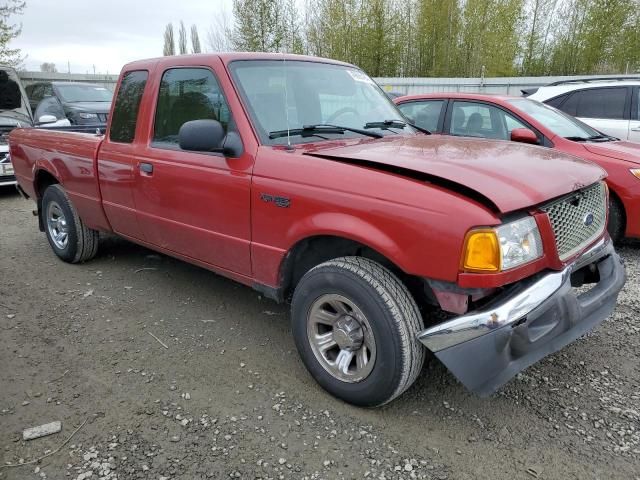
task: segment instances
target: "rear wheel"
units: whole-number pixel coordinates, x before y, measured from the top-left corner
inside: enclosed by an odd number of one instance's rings
[[[331,394],[354,405],[370,407],[382,405],[394,399],[412,385],[421,370],[425,356],[425,349],[416,338],[423,325],[417,305],[403,283],[391,272],[376,262],[360,257],[343,257],[322,264],[309,271],[301,280],[295,290],[292,302],[292,329],[297,348],[308,370],[317,382]]]
[[[609,202],[609,209],[608,232],[614,243],[617,243],[624,238],[625,228],[625,216],[623,207],[619,201],[615,197],[611,196]]]
[[[42,220],[49,243],[55,254],[63,260],[70,263],[77,263],[89,260],[96,255],[99,241],[99,232],[88,227],[84,224],[63,188],[58,183],[47,187],[43,195],[41,212]]]

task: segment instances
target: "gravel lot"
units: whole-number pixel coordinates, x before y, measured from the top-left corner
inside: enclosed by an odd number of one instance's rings
[[[149,479],[236,478],[311,479],[358,478],[393,479],[640,479],[640,243],[621,247],[630,276],[615,315],[593,333],[522,373],[491,399],[480,399],[466,392],[438,362],[431,362],[415,385],[398,400],[379,410],[351,408],[324,393],[303,369],[291,338],[287,308],[261,298],[256,292],[208,272],[112,237],[104,239],[98,258],[79,267],[65,264],[55,258],[31,213],[34,206],[8,189],[0,192],[0,478]],[[28,442],[22,440],[23,429],[57,420],[63,421],[61,433]],[[15,467],[6,465],[24,463],[53,452],[39,463]],[[78,431],[61,449],[55,450],[79,427]]]

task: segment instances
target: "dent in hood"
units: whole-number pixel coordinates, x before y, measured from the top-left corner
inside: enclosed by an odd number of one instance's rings
[[[387,171],[395,171],[399,174],[427,180],[467,195],[469,190],[484,199],[484,203],[504,213],[535,206],[594,183],[606,176],[605,171],[595,165],[580,159],[545,148],[516,144],[512,142],[437,136],[395,136],[373,141],[366,141],[347,146],[322,148],[322,144],[305,154],[337,161],[356,163]],[[410,172],[416,172],[426,177],[411,175]]]

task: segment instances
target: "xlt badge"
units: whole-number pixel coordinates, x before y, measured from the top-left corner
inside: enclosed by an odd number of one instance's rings
[[[272,194],[260,193],[260,199],[267,203],[274,203],[277,207],[286,208],[290,207],[291,201],[289,197],[270,195]]]

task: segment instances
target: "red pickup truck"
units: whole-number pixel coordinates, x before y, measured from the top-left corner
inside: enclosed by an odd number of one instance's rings
[[[55,253],[65,262],[85,262],[97,254],[100,232],[113,232],[132,241],[214,271],[251,287],[277,301],[290,301],[292,329],[297,348],[310,374],[330,393],[358,406],[378,406],[390,401],[407,389],[418,376],[428,350],[434,353],[466,387],[484,396],[493,392],[521,370],[579,337],[611,315],[626,274],[606,232],[608,193],[602,168],[548,149],[488,140],[431,136],[408,123],[377,85],[363,71],[345,63],[309,57],[269,54],[224,54],[169,57],[130,63],[121,72],[106,135],[17,129],[10,136],[11,153],[21,192],[37,202],[40,225]]]

